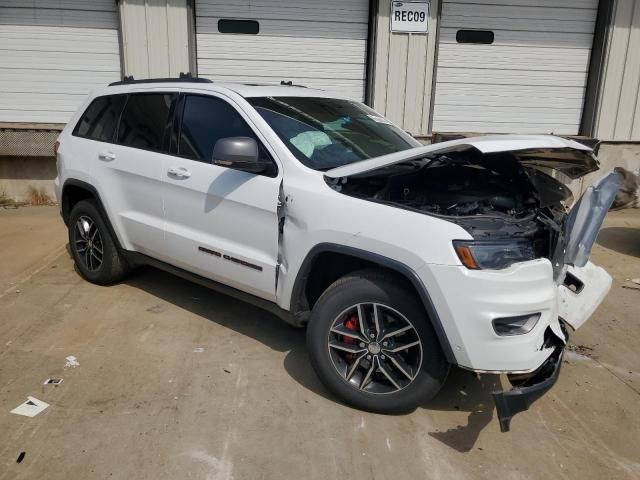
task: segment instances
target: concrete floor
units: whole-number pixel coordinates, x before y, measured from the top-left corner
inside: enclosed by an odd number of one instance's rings
[[[0,212],[0,479],[274,479],[302,478],[307,479],[457,479],[640,478],[640,324],[638,320],[640,291],[623,287],[627,278],[640,276],[640,210],[611,213],[593,254],[596,262],[606,267],[615,278],[611,293],[588,324],[572,336],[572,347],[556,387],[527,412],[515,417],[509,434],[500,434],[489,395],[496,378],[478,379],[464,371],[454,370],[440,396],[407,416],[387,416],[364,413],[338,404],[321,386],[307,363],[303,332],[286,326],[265,312],[153,269],[140,270],[122,284],[100,288],[79,278],[65,249],[66,237],[56,210],[42,207]],[[33,419],[10,414],[29,394],[52,405]],[[50,376],[65,378],[60,386],[42,386],[43,381]],[[75,355],[80,366],[65,368],[65,356]]]

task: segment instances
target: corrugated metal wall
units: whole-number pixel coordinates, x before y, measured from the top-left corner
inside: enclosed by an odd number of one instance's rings
[[[125,0],[120,2],[120,8],[124,57],[123,62],[126,75],[132,75],[137,78],[177,77],[179,73],[189,71],[189,48],[188,15],[187,0]]]
[[[389,21],[391,6],[390,0],[378,0],[378,15],[376,19],[376,29],[372,107],[412,134],[418,136],[429,135],[429,122],[431,107],[437,25],[437,14],[440,0],[431,0],[428,35],[415,34],[391,33]]]
[[[631,141],[640,141],[640,0],[616,0],[613,7],[612,22],[608,38],[608,44],[599,102],[599,110],[596,115],[595,136],[602,140]]]
[[[437,71],[432,126],[434,132],[527,133],[554,133],[564,135],[575,135],[579,133],[598,4],[598,0],[538,0],[534,2],[519,0],[496,0],[489,2],[478,0],[444,0],[441,13],[437,60]],[[481,44],[471,39],[468,44],[456,36],[465,30],[482,30],[492,38]]]
[[[258,2],[247,0],[195,0],[198,75],[220,81],[277,84],[284,80],[363,100],[365,91],[366,56],[368,21],[368,0],[262,0]],[[220,33],[217,23],[222,19],[239,19],[256,21],[259,26],[259,34],[240,34]]]
[[[59,0],[0,0],[0,122],[31,122],[66,123],[90,90],[120,78],[120,62],[118,32],[118,18],[115,1],[111,0]]]

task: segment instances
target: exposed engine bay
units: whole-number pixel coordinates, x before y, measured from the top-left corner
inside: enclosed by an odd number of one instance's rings
[[[571,191],[562,183],[551,176],[534,167],[522,165],[511,153],[483,154],[473,149],[461,152],[451,152],[416,161],[398,164],[363,174],[338,180],[333,186],[344,194],[392,205],[447,219],[463,227],[477,240],[516,238],[529,240],[535,252],[533,256],[550,258],[572,197]]]

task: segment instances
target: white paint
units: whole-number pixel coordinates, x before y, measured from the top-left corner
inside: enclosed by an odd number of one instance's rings
[[[193,352],[196,353],[202,353],[206,350],[202,347],[197,347],[195,348],[194,348]]]
[[[311,170],[300,163],[245,97],[258,96],[299,96],[328,97],[328,93],[299,87],[257,86],[218,83],[202,84],[155,83],[117,86],[98,90],[94,95],[146,91],[181,91],[213,96],[228,102],[241,116],[270,153],[278,167],[277,176],[271,178],[178,157],[73,137],[70,133],[76,123],[72,121],[59,137],[57,195],[67,177],[91,183],[97,189],[120,243],[125,249],[137,251],[276,303],[284,309],[290,309],[293,286],[302,264],[311,249],[322,242],[343,245],[396,260],[414,271],[430,294],[458,364],[471,370],[502,372],[529,372],[540,366],[552,352],[542,348],[547,327],[558,332],[558,291],[550,261],[544,258],[518,263],[501,270],[469,270],[462,265],[452,246],[452,240],[472,240],[472,236],[455,222],[345,195],[327,186],[326,177],[342,177],[447,150],[474,148],[484,153],[532,149],[571,149],[577,166],[592,155],[590,148],[576,142],[552,136],[500,136],[466,139],[410,149],[325,172]],[[533,313],[540,312],[540,321],[526,336],[498,337],[491,326],[492,319]],[[277,205],[280,184],[286,197],[284,211],[286,218],[285,241],[280,245],[282,266],[276,290],[274,269],[278,261]],[[219,258],[203,257],[197,248],[198,244],[264,268],[260,272]],[[193,175],[181,180],[171,179],[166,172],[175,167],[187,168]],[[99,161],[99,152],[112,148],[116,158],[110,162]],[[236,380],[239,390],[246,377],[239,372]],[[460,302],[460,291],[465,292],[464,302]]]
[[[67,356],[66,358],[66,362],[64,366],[65,368],[72,367],[74,368],[80,366],[80,365],[76,357],[74,356]]]
[[[589,262],[583,267],[569,267],[567,271],[583,282],[584,286],[580,292],[576,293],[572,291],[563,285],[558,287],[558,314],[575,329],[580,328],[588,319],[605,298],[611,287],[612,283],[612,278],[604,269]]]
[[[545,161],[552,161],[553,159],[550,154],[557,150],[561,156],[563,150],[570,149],[575,151],[576,156],[583,155],[583,163],[588,164],[591,160],[591,148],[572,140],[550,135],[490,135],[486,136],[471,137],[431,144],[376,157],[328,170],[325,175],[330,178],[339,178],[369,172],[384,167],[407,161],[420,159],[429,154],[444,153],[452,151],[461,151],[469,148],[473,148],[483,153],[516,152],[520,150],[544,150],[541,155]],[[582,166],[577,161],[575,166]]]
[[[33,417],[48,408],[49,404],[43,401],[39,400],[34,397],[28,396],[26,401],[22,404],[10,411],[10,413],[29,417]]]

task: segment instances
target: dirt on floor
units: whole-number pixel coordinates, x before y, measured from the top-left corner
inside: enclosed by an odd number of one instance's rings
[[[55,208],[35,207],[0,212],[0,479],[260,479],[464,479],[468,478],[505,479],[640,479],[640,290],[627,288],[640,274],[640,210],[615,212],[609,215],[592,257],[615,277],[612,291],[588,323],[573,335],[557,385],[543,398],[513,420],[511,433],[500,433],[491,398],[500,378],[480,377],[454,368],[440,396],[410,414],[398,416],[368,414],[339,404],[319,383],[307,361],[303,332],[287,326],[268,313],[154,269],[142,269],[120,284],[101,288],[79,278],[66,251],[66,234]],[[32,419],[8,413],[31,396],[51,405]],[[50,377],[64,379],[60,386],[42,385]]]

